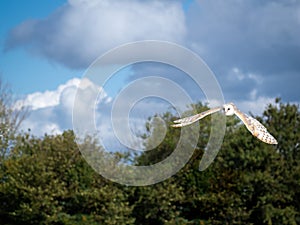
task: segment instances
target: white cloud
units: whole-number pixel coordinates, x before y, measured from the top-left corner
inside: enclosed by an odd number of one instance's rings
[[[185,27],[185,17],[180,2],[174,1],[149,1],[127,0],[122,1],[116,0],[94,0],[90,1],[80,0],[70,0],[69,3],[57,10],[47,18],[42,20],[26,21],[21,24],[11,31],[6,43],[6,49],[18,46],[25,46],[35,53],[41,54],[47,58],[63,64],[69,67],[76,68],[86,67],[95,59],[106,51],[121,44],[134,41],[148,39],[155,39],[179,42],[183,41],[186,32]]]
[[[240,110],[246,113],[248,113],[250,112],[255,115],[262,116],[263,111],[266,109],[267,105],[271,103],[274,104],[275,100],[275,97],[271,97],[261,96],[254,99],[237,101],[236,103],[235,103]]]
[[[72,129],[72,113],[75,96],[78,89],[86,89],[92,95],[97,96],[101,88],[95,84],[85,78],[82,79],[74,78],[59,86],[56,90],[41,92],[33,93],[26,96],[24,100],[20,100],[16,103],[17,107],[26,106],[29,110],[29,116],[22,124],[21,129],[24,130],[30,129],[34,135],[42,135],[46,133],[51,134],[60,133],[64,130],[68,129]],[[86,110],[91,104],[89,101],[89,95],[87,99],[79,100],[82,106],[82,110]],[[103,91],[101,98],[105,100],[104,102],[109,103],[110,99]]]
[[[35,110],[43,108],[56,106],[59,105],[61,96],[62,95],[64,91],[71,87],[78,87],[81,79],[75,78],[70,80],[65,84],[61,85],[55,90],[51,91],[47,90],[44,92],[37,92],[27,95],[25,99],[20,100],[15,104],[19,107],[23,106],[27,107],[31,110]]]
[[[236,81],[234,80],[243,81],[251,80],[253,81],[257,84],[261,84],[263,81],[263,77],[257,74],[251,73],[245,73],[238,68],[237,67],[233,67],[228,74],[228,79],[231,81]]]

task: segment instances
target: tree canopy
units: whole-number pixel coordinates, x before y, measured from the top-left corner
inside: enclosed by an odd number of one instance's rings
[[[243,125],[235,118],[228,118],[226,134],[221,148],[215,160],[205,171],[197,170],[210,133],[210,117],[204,118],[201,122],[199,139],[193,155],[188,163],[174,176],[160,183],[151,186],[135,187],[121,185],[107,180],[95,172],[86,162],[82,156],[77,145],[72,131],[66,131],[59,135],[47,135],[39,138],[26,133],[6,137],[7,141],[14,141],[10,150],[1,158],[0,167],[0,223],[9,225],[18,224],[300,224],[300,117],[299,108],[296,104],[283,103],[279,98],[274,103],[269,105],[260,117],[256,117],[277,139],[279,144],[275,146],[265,144],[253,137]],[[133,161],[137,165],[147,165],[156,163],[167,157],[172,152],[180,134],[180,129],[169,128],[163,142],[153,150],[145,152],[141,155],[136,156]],[[168,126],[176,118],[169,111],[162,116]],[[200,103],[193,106],[200,112],[208,108]],[[122,153],[116,153],[120,158],[127,156]],[[7,146],[1,146],[2,153]],[[3,134],[4,128],[0,127]]]

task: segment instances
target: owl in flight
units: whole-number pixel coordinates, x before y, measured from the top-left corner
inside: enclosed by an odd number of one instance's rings
[[[248,115],[241,112],[233,103],[228,103],[230,104],[224,104],[223,107],[217,107],[192,116],[180,119],[174,121],[173,127],[181,127],[189,125],[213,113],[223,110],[226,116],[231,116],[235,114],[245,125],[250,132],[254,136],[260,140],[268,144],[278,144],[277,140],[273,137],[261,123],[252,117]]]

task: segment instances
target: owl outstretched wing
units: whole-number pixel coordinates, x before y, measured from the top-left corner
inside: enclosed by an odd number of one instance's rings
[[[221,107],[216,107],[200,113],[192,116],[187,117],[180,119],[174,121],[175,124],[171,125],[173,127],[181,127],[189,125],[209,115],[216,112],[220,111],[223,108]]]
[[[260,140],[268,144],[278,144],[277,140],[270,134],[267,130],[259,121],[252,117],[244,113],[243,113],[237,109],[235,109],[235,115],[238,116],[245,125],[247,128],[251,133],[254,136]]]

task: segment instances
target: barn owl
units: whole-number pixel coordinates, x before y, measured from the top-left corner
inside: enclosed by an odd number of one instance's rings
[[[226,116],[231,116],[235,114],[245,125],[250,132],[254,136],[260,140],[268,144],[278,144],[277,140],[273,137],[261,123],[252,117],[248,115],[243,113],[232,103],[227,103],[229,104],[224,104],[223,107],[217,107],[192,116],[180,119],[174,121],[173,127],[181,127],[189,125],[211,114],[222,110]]]

